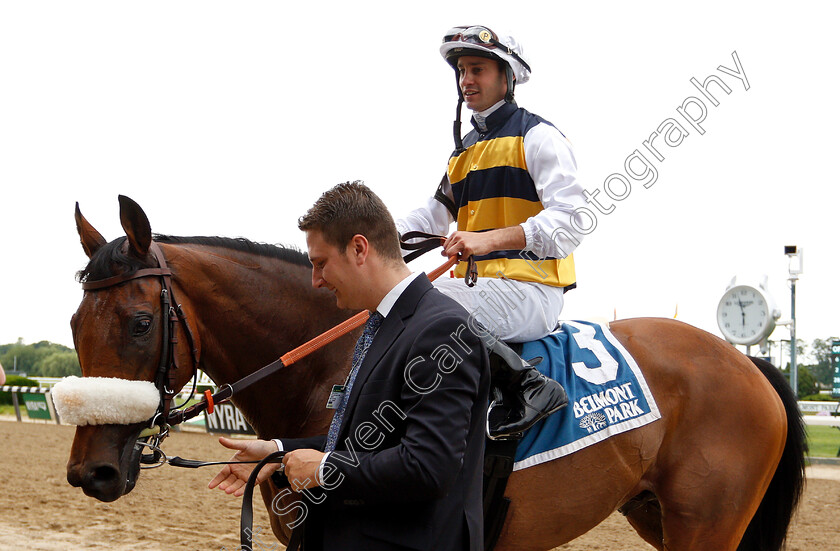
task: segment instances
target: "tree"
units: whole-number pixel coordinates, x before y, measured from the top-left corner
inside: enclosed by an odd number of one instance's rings
[[[47,341],[43,341],[30,345],[24,344],[22,339],[18,339],[17,343],[0,346],[0,362],[8,372],[16,366],[16,370],[25,373],[29,376],[48,376],[43,371],[43,363],[51,355],[57,353],[72,353],[75,357],[75,351],[65,346]]]
[[[836,340],[833,336],[826,339],[815,339],[811,346],[811,354],[814,359],[814,365],[809,367],[817,382],[829,386],[833,383],[834,370],[831,361],[831,347],[832,341]]]
[[[800,398],[818,393],[817,381],[807,366],[797,366],[797,397]]]
[[[81,370],[77,355],[74,351],[61,351],[54,352],[48,356],[41,362],[40,366],[41,375],[49,377],[63,377],[71,375],[81,376]]]

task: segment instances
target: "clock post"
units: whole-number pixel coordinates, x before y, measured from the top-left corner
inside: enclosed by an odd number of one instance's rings
[[[790,333],[790,383],[793,390],[798,396],[798,376],[796,352],[796,330],[795,307],[795,297],[796,283],[800,274],[802,273],[803,255],[803,251],[801,247],[793,246],[785,246],[784,251],[789,259],[789,278],[791,293],[791,318],[789,327]]]

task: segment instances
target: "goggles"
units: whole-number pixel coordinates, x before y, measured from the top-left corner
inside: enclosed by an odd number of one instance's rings
[[[460,26],[452,28],[446,32],[441,43],[462,43],[468,45],[475,45],[487,50],[500,49],[520,63],[529,73],[531,70],[530,66],[515,52],[510,48],[499,41],[498,37],[493,31],[486,27],[482,26]]]

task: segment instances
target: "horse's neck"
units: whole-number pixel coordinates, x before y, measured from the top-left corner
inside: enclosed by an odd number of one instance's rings
[[[192,312],[190,322],[199,336],[201,354],[200,367],[219,385],[234,382],[262,367],[348,317],[350,313],[337,309],[332,294],[311,288],[310,269],[277,259],[226,250],[211,250],[206,247],[181,246],[167,254],[173,268],[179,301],[186,302]],[[325,432],[331,414],[325,407],[330,388],[344,379],[351,353],[352,339],[344,338],[245,390],[233,400],[261,437],[298,437]]]

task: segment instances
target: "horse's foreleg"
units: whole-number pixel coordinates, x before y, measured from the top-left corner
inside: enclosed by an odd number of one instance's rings
[[[285,545],[288,543],[291,533],[291,529],[287,524],[290,519],[294,521],[294,517],[286,518],[284,523],[282,514],[291,509],[295,499],[288,495],[280,495],[280,493],[271,481],[268,480],[259,485],[264,504],[268,512],[271,528],[274,535],[279,541]]]

